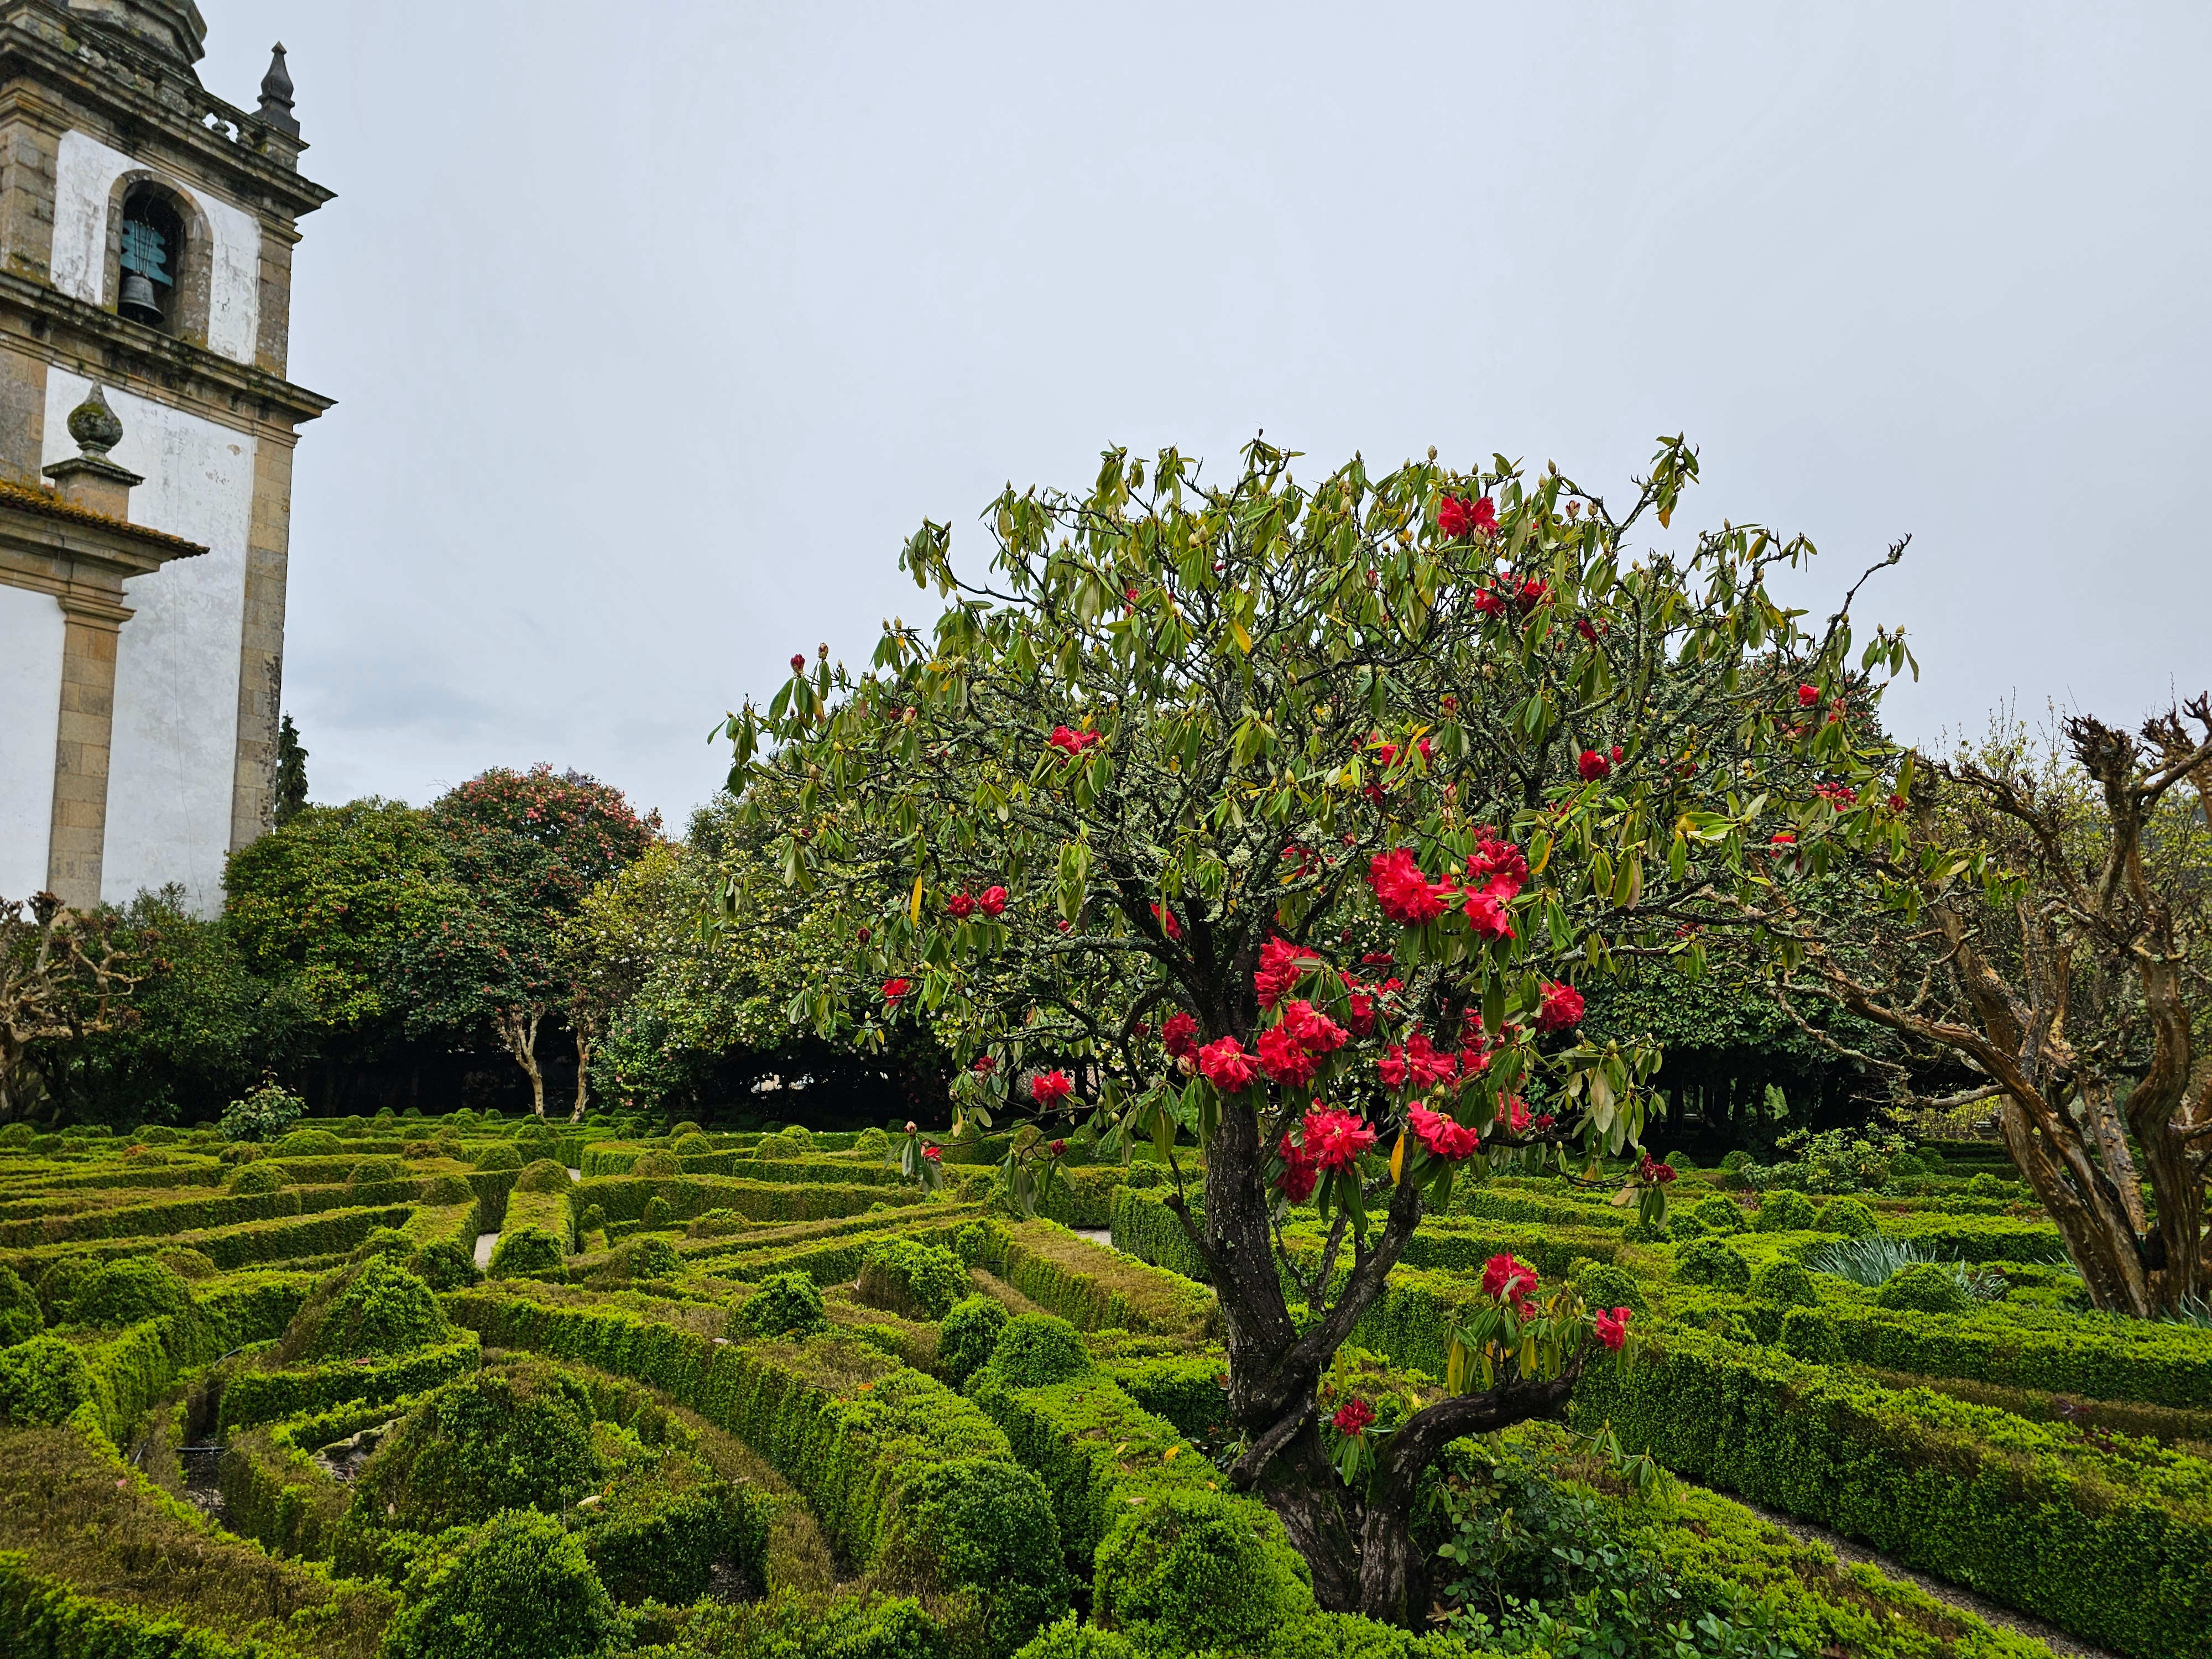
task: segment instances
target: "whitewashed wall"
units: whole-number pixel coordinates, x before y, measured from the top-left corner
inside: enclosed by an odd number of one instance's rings
[[[126,583],[127,601],[137,613],[121,627],[103,865],[102,898],[125,902],[139,890],[181,882],[196,909],[210,915],[220,908],[222,872],[230,832],[246,549],[252,510],[256,441],[229,428],[110,387],[106,395],[125,432],[111,459],[147,479],[131,492],[131,520],[185,538],[211,550]],[[77,453],[65,429],[68,413],[89,392],[90,382],[55,368],[49,370],[46,415],[46,461]]]
[[[52,286],[97,307],[103,301],[109,206],[116,179],[141,164],[132,158],[77,131],[64,132],[57,152],[55,222],[50,270]],[[252,362],[258,314],[260,228],[254,216],[198,189],[169,179],[180,194],[198,204],[210,224],[212,248],[208,349],[240,362]]]
[[[51,594],[0,585],[0,897],[20,901],[46,887],[65,619]]]

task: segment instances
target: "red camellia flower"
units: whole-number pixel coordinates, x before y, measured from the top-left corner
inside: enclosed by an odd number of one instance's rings
[[[1305,1152],[1324,1170],[1345,1170],[1376,1142],[1376,1132],[1352,1114],[1340,1109],[1316,1106],[1306,1112],[1301,1126],[1301,1139]]]
[[[1237,1093],[1249,1089],[1259,1074],[1258,1062],[1244,1052],[1236,1037],[1227,1036],[1199,1049],[1198,1061],[1202,1076],[1225,1093]]]
[[[1468,534],[1474,528],[1474,520],[1467,502],[1455,496],[1445,495],[1439,505],[1437,518],[1438,528],[1445,537],[1455,538]]]
[[[1304,972],[1321,965],[1322,959],[1317,954],[1279,938],[1272,938],[1263,944],[1254,981],[1261,1008],[1271,1009],[1294,988]]]
[[[906,995],[912,988],[911,981],[903,977],[895,977],[884,982],[881,990],[883,997],[887,1004],[895,1004]]]
[[[1887,798],[1887,807],[1893,811],[1903,811],[1908,804],[1905,797],[1900,794],[1892,793]]]
[[[1387,966],[1392,964],[1395,959],[1391,952],[1369,952],[1363,954],[1361,960],[1362,964],[1367,966]]]
[[[1585,1010],[1585,998],[1571,986],[1560,982],[1543,981],[1540,1007],[1534,1023],[1538,1030],[1547,1033],[1572,1029],[1581,1022]]]
[[[922,1155],[932,1162],[938,1162],[941,1160],[942,1155],[941,1149],[934,1144],[923,1146]]]
[[[1480,936],[1493,940],[1508,940],[1516,937],[1506,907],[1492,893],[1487,891],[1468,891],[1464,896],[1463,910],[1473,931]]]
[[[1519,894],[1530,874],[1525,856],[1516,845],[1486,837],[1468,860],[1467,886],[1471,889],[1479,887],[1502,903],[1509,903]]]
[[[980,896],[977,902],[983,914],[989,917],[995,918],[1002,915],[1007,907],[1008,900],[1007,890],[1002,885],[994,884],[986,889]]]
[[[1056,923],[1058,931],[1062,933],[1068,933],[1071,930],[1072,925],[1066,919],[1059,919]]]
[[[1255,1045],[1259,1061],[1271,1080],[1287,1086],[1297,1086],[1311,1081],[1318,1068],[1315,1057],[1307,1054],[1290,1031],[1279,1025],[1262,1030]]]
[[[1475,529],[1486,534],[1496,533],[1498,526],[1497,511],[1493,500],[1486,495],[1474,501],[1471,512]]]
[[[1436,1049],[1426,1036],[1416,1030],[1403,1045],[1393,1045],[1377,1061],[1378,1070],[1385,1083],[1392,1087],[1411,1087],[1423,1090],[1453,1079],[1458,1067],[1455,1055]]]
[[[1584,750],[1578,757],[1577,768],[1580,777],[1586,781],[1600,780],[1608,776],[1613,765],[1607,757],[1594,750]]]
[[[1613,746],[1610,752],[1612,762],[1617,765],[1624,759],[1624,750],[1622,746],[1617,744]]]
[[[947,912],[957,920],[964,920],[975,912],[977,907],[975,900],[964,891],[952,896],[947,902]]]
[[[1061,750],[1067,759],[1073,760],[1102,740],[1102,734],[1091,731],[1076,731],[1064,725],[1055,726],[1048,740],[1050,745]]]
[[[1600,1310],[1594,1316],[1593,1328],[1599,1340],[1610,1351],[1618,1352],[1624,1345],[1632,1310],[1624,1306],[1608,1310]]]
[[[1537,1286],[1538,1277],[1534,1269],[1508,1253],[1491,1257],[1486,1264],[1481,1282],[1484,1294],[1509,1300],[1520,1308]]]
[[[1279,1152],[1285,1167],[1274,1183],[1291,1203],[1301,1203],[1310,1197],[1318,1182],[1319,1169],[1314,1160],[1285,1133],[1280,1139]]]
[[[1471,1155],[1480,1148],[1480,1139],[1474,1130],[1461,1125],[1445,1115],[1418,1103],[1407,1109],[1408,1127],[1417,1139],[1429,1154],[1441,1159],[1455,1161]]]
[[[1314,1008],[1311,1004],[1302,1000],[1285,1004],[1280,1025],[1307,1054],[1320,1057],[1343,1047],[1350,1035],[1346,1029]]]
[[[1434,920],[1445,909],[1452,892],[1450,886],[1430,883],[1408,849],[1400,848],[1371,857],[1369,879],[1384,914],[1406,927],[1421,926]]]
[[[1547,1112],[1538,1115],[1534,1120],[1534,1127],[1540,1131],[1547,1130],[1554,1127],[1556,1120],[1553,1115]]]
[[[1802,708],[1811,708],[1817,705],[1821,700],[1821,695],[1818,688],[1808,684],[1801,684],[1797,690],[1797,699]]]
[[[1199,1051],[1195,1039],[1198,1027],[1194,1018],[1187,1012],[1179,1010],[1169,1017],[1162,1026],[1162,1040],[1170,1055],[1176,1058],[1196,1058]]]
[[[790,659],[790,665],[794,675],[804,673],[805,660],[803,653],[794,653]]]
[[[1518,595],[1518,603],[1524,611],[1534,609],[1544,601],[1548,592],[1548,585],[1540,580],[1531,578],[1522,582]]]
[[[1331,1420],[1337,1431],[1349,1437],[1359,1437],[1376,1419],[1376,1414],[1371,1406],[1363,1398],[1354,1396],[1337,1410]]]
[[[1472,598],[1473,605],[1480,614],[1494,616],[1501,614],[1506,610],[1506,601],[1502,594],[1492,588],[1486,587],[1477,589]]]
[[[1066,1098],[1073,1091],[1073,1083],[1062,1071],[1055,1070],[1034,1076],[1030,1085],[1031,1097],[1040,1105],[1052,1105]]]
[[[1376,988],[1362,985],[1347,971],[1340,971],[1339,977],[1347,994],[1347,1016],[1352,1035],[1363,1039],[1372,1036],[1376,1024]]]
[[[979,1056],[974,1062],[973,1069],[987,1075],[995,1071],[998,1063],[994,1056],[988,1054],[985,1054]]]

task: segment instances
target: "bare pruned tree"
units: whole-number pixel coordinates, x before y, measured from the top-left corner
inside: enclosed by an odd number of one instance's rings
[[[52,892],[40,892],[27,901],[0,898],[0,1121],[11,1121],[31,1108],[26,1085],[33,1044],[74,1040],[109,1029],[130,1015],[125,1001],[142,976],[131,957],[115,945],[105,919],[71,911]]]

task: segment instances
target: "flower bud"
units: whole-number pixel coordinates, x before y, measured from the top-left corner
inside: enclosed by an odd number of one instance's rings
[[[905,1126],[905,1133],[910,1135],[917,1133],[917,1124],[913,1121],[908,1121]]]

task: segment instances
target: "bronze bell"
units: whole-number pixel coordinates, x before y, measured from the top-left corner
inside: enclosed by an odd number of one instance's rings
[[[152,284],[146,276],[137,271],[128,271],[123,276],[118,311],[125,317],[151,325],[159,325],[163,318]]]

